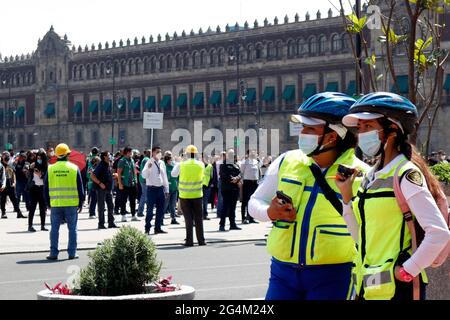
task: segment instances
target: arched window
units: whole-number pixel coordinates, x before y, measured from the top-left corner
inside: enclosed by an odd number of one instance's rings
[[[275,56],[277,59],[281,59],[283,56],[283,43],[280,41],[278,41],[275,48]]]
[[[77,78],[77,66],[75,66],[74,65],[73,70],[72,78],[75,79]]]
[[[83,65],[79,66],[79,79],[83,79],[83,66],[81,66]]]
[[[133,67],[133,63],[132,60],[129,60],[128,63],[128,74],[132,74]]]
[[[216,61],[216,53],[214,49],[210,51],[209,56],[209,60],[210,66],[214,66],[216,62],[215,59]]]
[[[118,75],[119,73],[120,65],[119,61],[115,61],[114,64],[114,74]]]
[[[318,52],[321,53],[326,53],[324,52],[328,51],[327,44],[327,40],[325,36],[323,35],[319,37],[318,46]]]
[[[91,68],[89,64],[86,66],[86,78],[89,79],[90,79],[91,75]],[[50,74],[51,78],[53,76],[51,72],[51,76]],[[52,81],[52,78],[49,79]]]
[[[200,53],[200,58],[199,56],[200,62],[199,60],[200,67],[204,67],[206,63],[206,53],[203,49]]]
[[[289,40],[287,44],[287,50],[288,48],[287,54],[289,58],[291,58],[297,55],[296,48],[297,50],[296,46],[295,41],[291,40]]]
[[[160,72],[164,72],[165,63],[164,58],[162,55],[159,59],[159,70]]]
[[[135,61],[135,74],[139,74],[140,72],[140,62],[141,62],[139,58],[138,57]]]
[[[306,51],[306,44],[304,39],[301,39],[297,40],[297,51],[298,55],[304,54]]]
[[[147,57],[145,57],[144,60],[144,73],[148,73],[149,71],[149,62]]]
[[[183,58],[183,68],[186,69],[189,67],[189,55],[188,53],[184,53]]]
[[[249,45],[246,50],[247,60],[247,62],[252,62],[253,60],[253,46],[251,45]]]
[[[93,77],[94,79],[97,78],[97,64],[93,64],[92,71]]]
[[[217,61],[219,66],[222,66],[224,61],[224,50],[225,49],[221,48],[218,50]]]
[[[316,54],[317,52],[317,42],[315,37],[310,37],[308,41],[308,53],[311,54]]]
[[[103,78],[105,73],[104,63],[102,62],[101,61],[100,68],[100,77]]]
[[[275,50],[274,46],[272,42],[269,42],[267,45],[267,58],[269,59],[275,57]]]
[[[334,34],[331,38],[331,50],[334,52],[339,51],[341,48],[341,43],[340,36],[338,34]]]
[[[155,73],[156,71],[156,57],[152,56],[154,57],[151,57],[150,64],[150,71],[151,73]]]
[[[170,55],[168,55],[166,59],[166,71],[170,71],[172,68],[172,56]]]
[[[342,44],[342,48],[343,50],[347,50],[350,49],[351,45],[350,41],[350,37],[349,34],[345,33],[341,36]]]
[[[126,71],[126,61],[124,60],[122,60],[121,65],[121,74],[122,76],[125,75]]]
[[[197,64],[198,60],[197,62],[198,58],[198,54],[195,50],[192,54],[192,67],[195,68],[197,67],[198,63]]]
[[[262,53],[263,55],[262,51],[263,49],[261,44],[257,44],[255,50],[255,59],[258,60],[262,58]]]
[[[49,75],[49,80],[52,81],[53,81],[53,72],[50,72]],[[17,85],[19,85],[19,81],[17,81]],[[17,80],[19,80],[18,77]]]
[[[177,53],[175,57],[175,68],[178,70],[180,70],[181,66],[181,57],[179,53]]]

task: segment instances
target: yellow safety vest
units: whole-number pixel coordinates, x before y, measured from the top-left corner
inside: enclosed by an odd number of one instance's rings
[[[77,180],[78,166],[67,161],[58,161],[54,164],[49,166],[48,171],[48,183],[51,207],[77,207],[80,201],[77,186]]]
[[[297,213],[296,220],[292,222],[281,220],[275,221],[267,242],[268,251],[276,260],[301,266],[339,264],[352,262],[356,253],[356,247],[343,218],[326,198],[320,189],[309,167],[313,162],[312,158],[308,157],[299,150],[294,150],[287,153],[281,163],[278,174],[278,189],[291,197]],[[365,172],[370,168],[365,164],[355,157],[353,149],[349,149],[339,157],[333,165],[326,171],[325,176],[336,176],[338,164],[343,164]],[[333,180],[328,180],[330,186],[340,198],[342,198]],[[355,193],[361,179],[356,179],[354,186]]]
[[[403,215],[395,197],[393,185],[396,168],[407,158],[405,157],[387,173],[379,175],[375,181],[367,188],[368,181],[364,179],[353,202],[353,210],[360,226],[358,254],[355,258],[355,267],[353,271],[353,279],[356,284],[356,292],[365,299],[387,300],[393,298],[396,289],[394,271],[398,257],[402,251],[411,254],[411,235],[405,223]],[[404,172],[411,169],[419,170],[412,162],[408,162],[400,170],[397,176],[401,177]],[[425,272],[422,272],[422,279],[427,282]]]
[[[185,161],[180,164],[179,189],[179,197],[182,199],[197,199],[203,197],[203,192],[202,187],[205,168],[203,163],[194,159],[190,159]]]
[[[213,168],[211,164],[208,164],[205,168],[204,172],[203,181],[203,185],[207,187],[208,186],[211,179],[211,176]]]

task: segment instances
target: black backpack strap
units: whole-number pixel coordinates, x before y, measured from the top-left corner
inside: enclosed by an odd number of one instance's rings
[[[331,203],[338,213],[342,216],[343,214],[343,207],[342,203],[338,198],[335,191],[330,187],[325,178],[320,168],[313,164],[309,167],[312,172],[316,181],[320,187],[323,193],[327,200]]]

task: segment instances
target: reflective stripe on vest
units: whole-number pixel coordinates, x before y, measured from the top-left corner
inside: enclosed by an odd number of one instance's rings
[[[358,254],[355,260],[355,273],[357,277],[357,291],[360,295],[363,287],[363,297],[368,300],[377,299],[389,300],[394,296],[396,291],[394,269],[396,265],[396,261],[402,251],[411,254],[411,236],[404,222],[403,215],[396,201],[393,186],[394,176],[397,166],[407,158],[404,158],[388,172],[380,174],[369,187],[365,178],[353,203],[353,208],[357,219],[360,223],[360,229]],[[399,176],[409,169],[418,169],[413,163],[409,162],[399,171]],[[422,273],[424,281],[426,281],[426,274]]]
[[[203,185],[207,187],[209,184],[211,179],[211,175],[213,168],[211,164],[208,164],[205,168],[204,172],[203,181]]]
[[[79,205],[79,198],[77,184],[77,179],[78,167],[70,162],[64,161],[59,161],[54,164],[49,166],[48,173],[48,183],[51,207],[75,207]]]
[[[204,171],[204,165],[202,162],[192,159],[190,159],[185,161],[180,164],[179,187],[179,197],[182,199],[195,199],[203,197],[203,192],[202,188]]]
[[[298,265],[316,265],[349,263],[353,261],[356,251],[355,245],[343,218],[321,192],[309,167],[312,163],[312,159],[303,154],[298,149],[286,153],[278,173],[278,189],[292,198],[294,206],[297,212],[296,220],[292,222],[279,220],[274,223],[267,242],[268,251],[277,260]],[[326,172],[327,176],[332,176],[336,174],[338,165],[342,164],[352,167],[356,167],[365,173],[370,168],[354,156],[354,150],[349,150],[342,154]],[[355,193],[359,185],[361,179],[356,179],[354,186]],[[330,183],[331,188],[338,193],[335,183]]]

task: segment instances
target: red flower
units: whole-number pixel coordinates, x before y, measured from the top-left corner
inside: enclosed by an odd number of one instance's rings
[[[53,294],[68,295],[72,295],[72,291],[71,290],[67,285],[67,284],[63,286],[61,282],[58,282],[53,288],[51,287],[46,283],[45,284],[46,288],[51,291],[52,291]]]

